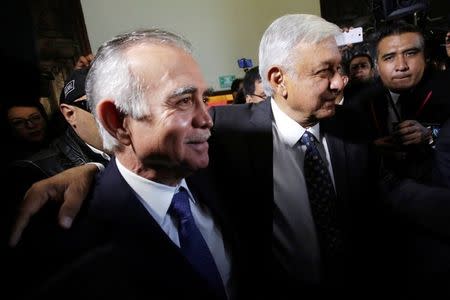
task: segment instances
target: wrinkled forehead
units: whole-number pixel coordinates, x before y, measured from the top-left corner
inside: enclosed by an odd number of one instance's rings
[[[146,43],[147,44],[142,44],[129,48],[126,52],[126,54],[130,69],[134,74],[146,74],[150,73],[157,74],[164,70],[180,68],[184,65],[180,64],[182,60],[193,60],[192,56],[183,49],[170,45],[164,44],[166,45]]]
[[[318,52],[318,51],[331,53],[329,54],[333,55],[340,54],[339,49],[334,38],[330,37],[317,42],[300,42],[291,50],[291,54],[293,52]]]

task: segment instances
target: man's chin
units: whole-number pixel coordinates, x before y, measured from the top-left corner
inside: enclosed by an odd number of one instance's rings
[[[189,163],[189,169],[194,172],[201,169],[207,168],[209,163],[209,157],[205,157],[207,158],[196,159],[196,160]]]
[[[320,110],[317,115],[318,119],[324,119],[332,117],[335,113],[336,103],[335,105],[334,101],[328,101],[328,102],[324,104],[324,105]]]

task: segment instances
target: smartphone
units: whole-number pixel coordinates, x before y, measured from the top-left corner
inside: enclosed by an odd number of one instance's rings
[[[358,27],[356,28],[351,29],[347,32],[343,32],[335,36],[336,41],[338,46],[342,46],[344,45],[358,43],[363,41],[363,32],[362,27]]]

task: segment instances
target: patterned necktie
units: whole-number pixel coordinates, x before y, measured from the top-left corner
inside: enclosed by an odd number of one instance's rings
[[[316,146],[316,140],[313,134],[306,131],[300,139],[300,143],[306,146],[304,161],[304,175],[307,187],[308,195],[314,221],[317,229],[323,264],[325,269],[335,264],[335,262],[341,254],[342,248],[342,234],[338,225],[336,207],[336,197],[329,171]]]
[[[168,213],[178,221],[178,231],[181,251],[183,254],[194,267],[216,292],[219,297],[226,299],[223,283],[211,253],[201,233],[196,225],[192,215],[189,203],[189,196],[186,189],[181,186],[179,190],[174,196]]]

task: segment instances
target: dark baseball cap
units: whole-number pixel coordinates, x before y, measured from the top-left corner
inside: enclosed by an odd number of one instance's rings
[[[88,71],[88,69],[75,69],[65,83],[60,97],[60,103],[72,104],[73,102],[86,94],[85,88],[85,84]]]

